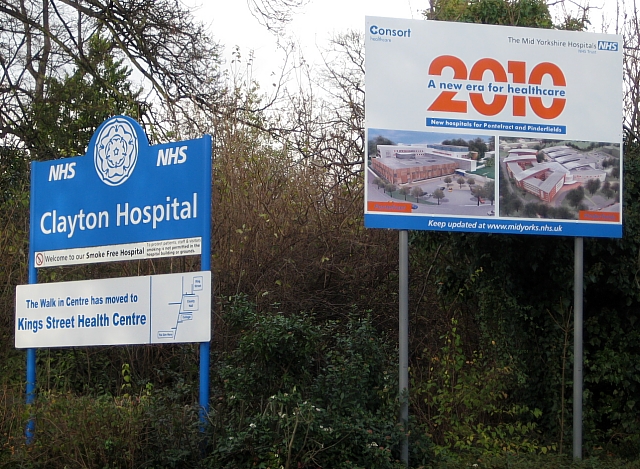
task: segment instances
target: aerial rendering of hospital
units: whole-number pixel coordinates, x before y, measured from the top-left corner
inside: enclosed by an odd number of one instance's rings
[[[414,145],[377,145],[377,155],[371,159],[372,170],[393,184],[401,184],[454,174],[457,170],[476,171],[476,160],[471,159],[469,148],[464,146],[436,144],[416,144]]]
[[[597,160],[592,156],[568,146],[554,146],[540,150],[525,148],[511,149],[503,161],[509,176],[516,184],[520,188],[546,202],[551,202],[564,185],[577,187],[591,179],[598,179],[604,183],[607,174],[605,170],[597,168]]]

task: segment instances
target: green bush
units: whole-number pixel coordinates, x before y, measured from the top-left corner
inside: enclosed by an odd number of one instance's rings
[[[75,467],[133,467],[141,447],[141,436],[144,432],[142,413],[143,407],[135,404],[130,399],[96,399],[85,397],[77,397],[70,394],[51,394],[42,396],[34,406],[21,406],[21,416],[14,415],[13,433],[11,437],[12,445],[12,461],[21,461],[23,466],[36,468]],[[32,415],[36,426],[35,436],[31,445],[26,445],[22,432],[30,415]]]
[[[312,315],[304,313],[287,316],[281,313],[258,315],[242,300],[230,311],[230,320],[244,331],[235,350],[224,357],[219,368],[220,387],[217,405],[212,413],[214,440],[209,460],[211,467],[224,468],[254,467],[291,468],[391,468],[402,467],[399,462],[399,446],[405,433],[397,423],[398,402],[397,398],[396,357],[384,337],[377,333],[370,321],[352,312],[346,322],[328,321],[315,325]],[[420,449],[411,456],[417,461],[429,461],[430,444],[423,436],[414,447]],[[244,320],[239,320],[238,307],[244,312]]]
[[[39,396],[36,404],[27,407],[20,399],[22,395],[12,395],[13,405],[3,405],[2,432],[6,439],[0,454],[0,467],[45,468],[49,469],[78,468],[196,467],[200,458],[199,445],[204,438],[198,431],[197,409],[173,403],[161,395],[153,396],[149,393],[139,396],[114,398],[105,396],[101,397],[77,396],[70,393],[49,393]],[[32,443],[27,445],[24,434],[26,423],[30,418],[34,418],[36,431]]]
[[[445,455],[454,452],[480,456],[527,453],[545,453],[556,450],[556,444],[543,445],[535,420],[541,415],[541,411],[513,402],[508,398],[513,381],[513,371],[507,366],[498,366],[479,352],[474,352],[472,357],[465,357],[461,336],[454,317],[449,332],[441,338],[444,342],[439,354],[429,357],[430,364],[428,377],[414,384],[413,399],[428,417],[424,426],[429,435],[434,439],[436,454]]]

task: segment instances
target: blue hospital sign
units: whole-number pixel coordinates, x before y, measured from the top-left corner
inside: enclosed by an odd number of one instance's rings
[[[209,231],[211,186],[211,137],[151,146],[143,130],[135,120],[125,116],[117,116],[103,122],[90,141],[86,155],[32,164],[31,197],[31,252],[48,252],[80,248],[203,237]]]

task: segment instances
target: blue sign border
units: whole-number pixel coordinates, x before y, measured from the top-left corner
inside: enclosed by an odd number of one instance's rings
[[[93,135],[86,155],[42,162],[33,162],[31,166],[30,241],[33,252],[193,237],[204,237],[210,232],[211,184],[211,137],[207,135],[199,139],[150,146],[143,130],[135,120],[125,116],[117,116],[104,122]],[[111,155],[115,161],[106,160]]]

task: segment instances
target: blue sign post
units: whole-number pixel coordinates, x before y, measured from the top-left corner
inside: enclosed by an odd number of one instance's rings
[[[86,155],[58,160],[31,163],[29,284],[37,283],[37,268],[53,266],[201,254],[201,271],[210,271],[211,243],[211,137],[151,146],[141,126],[134,120],[125,116],[116,116],[106,121],[98,128],[90,141]],[[210,341],[200,343],[200,417],[203,424],[208,411],[209,389],[209,359]],[[36,349],[27,349],[26,403],[34,402],[36,391]],[[28,442],[34,435],[34,422],[30,421],[26,430]]]

